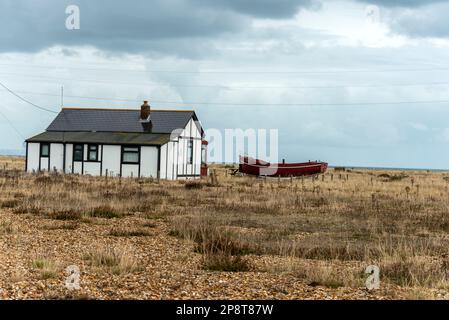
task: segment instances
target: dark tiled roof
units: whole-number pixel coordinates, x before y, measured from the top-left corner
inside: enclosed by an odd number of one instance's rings
[[[67,131],[114,132],[129,132],[138,133],[149,132],[145,129],[144,124],[139,122],[140,116],[140,110],[126,109],[98,109],[76,108],[64,108],[53,121],[47,129],[47,131]],[[152,129],[151,133],[170,133],[176,129],[183,129],[192,117],[196,120],[196,116],[194,111],[189,111],[151,110]]]
[[[170,140],[170,134],[140,133],[101,132],[64,132],[48,131],[28,139],[27,142],[50,142],[55,143],[59,142],[74,143],[87,143],[110,144],[117,144],[124,145],[128,144],[133,145],[162,145],[166,143]]]

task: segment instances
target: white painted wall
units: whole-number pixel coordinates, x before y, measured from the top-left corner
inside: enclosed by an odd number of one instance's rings
[[[100,176],[100,172],[101,166],[100,162],[84,162],[84,174],[86,174],[94,176]]]
[[[62,143],[51,143],[50,146],[50,170],[52,171],[56,169],[58,171],[62,171],[63,169],[64,152],[64,148]]]
[[[165,144],[161,146],[160,150],[161,154],[160,159],[160,178],[163,179],[167,179],[166,161],[167,157],[167,144]]]
[[[141,167],[140,171],[141,177],[150,177],[157,178],[158,164],[158,149],[157,147],[147,146],[142,146],[141,149],[141,161],[140,163]]]
[[[196,125],[193,119],[191,119],[183,130],[179,138],[173,142],[173,151],[168,143],[169,164],[174,166],[175,170],[174,179],[183,178],[182,176],[189,175],[201,175],[201,132]],[[193,143],[193,163],[189,165],[188,160],[189,156],[188,151],[188,145],[190,137],[194,138]],[[161,159],[161,168],[165,166],[165,158]],[[169,173],[168,179],[172,178]],[[171,157],[171,153],[173,157],[173,161]]]
[[[121,152],[121,146],[111,145],[104,145],[103,156],[104,157],[103,164],[103,175],[105,175],[106,171],[107,169],[108,171],[108,175],[117,176],[120,174]]]
[[[66,173],[72,173],[72,168],[73,150],[73,145],[71,144],[66,144]]]
[[[40,144],[38,143],[28,143],[28,149],[27,168],[27,172],[33,172],[33,170],[37,172],[39,169],[39,164],[40,158],[39,160]]]
[[[168,151],[167,158],[168,156],[167,165],[167,179],[169,180],[173,180],[173,167],[174,163],[173,150],[173,142],[169,142],[167,143]]]
[[[82,174],[83,164],[81,161],[74,161],[73,164],[73,173],[76,174]]]
[[[132,177],[136,178],[139,177],[139,166],[136,164],[123,164],[122,167],[122,177]]]

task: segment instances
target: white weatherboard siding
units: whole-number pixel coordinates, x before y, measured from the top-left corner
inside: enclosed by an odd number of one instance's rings
[[[196,175],[200,175],[201,173],[201,147],[202,143],[201,140],[194,140],[194,172]]]
[[[111,145],[104,145],[103,148],[104,148],[103,153],[103,174],[104,176],[106,174],[106,170],[108,170],[108,175],[111,176],[116,176],[120,175],[121,155],[121,146]]]
[[[123,164],[122,167],[122,177],[139,177],[139,165],[135,164]]]
[[[168,180],[172,180],[174,179],[173,175],[174,157],[174,149],[173,147],[174,143],[172,142],[170,142],[166,145],[168,145],[167,164],[167,178]]]
[[[66,162],[66,168],[65,172],[68,173],[72,173],[72,168],[73,150],[73,145],[71,144],[66,144],[66,156],[65,154]]]
[[[64,152],[64,148],[63,144],[59,143],[58,144],[54,143],[51,143],[50,148],[50,170],[62,171],[63,170]]]
[[[166,167],[167,161],[167,144],[165,144],[161,146],[160,151],[160,178],[163,179],[167,179],[167,170],[166,172],[167,166]]]
[[[188,123],[178,139],[179,142],[177,144],[175,154],[177,154],[177,164],[175,164],[177,168],[177,178],[199,178],[201,171],[201,132],[195,123],[192,118]],[[191,138],[193,139],[193,162],[189,164],[189,157],[190,157],[188,145]]]
[[[74,161],[73,164],[73,173],[78,174],[82,174],[83,170],[83,162],[81,161]]]
[[[33,172],[33,170],[37,172],[39,169],[39,164],[40,158],[39,160],[40,144],[38,143],[28,143],[27,146],[28,150],[27,151],[28,158],[27,156],[27,171],[29,172]]]
[[[101,164],[100,162],[84,162],[84,174],[95,176],[100,176]]]
[[[157,178],[158,168],[158,149],[159,148],[150,146],[151,147],[144,146],[142,147],[141,148],[141,163],[140,161],[141,169],[140,171],[141,177],[150,177]]]
[[[40,167],[41,171],[49,171],[49,158],[43,157],[41,157],[40,160]]]

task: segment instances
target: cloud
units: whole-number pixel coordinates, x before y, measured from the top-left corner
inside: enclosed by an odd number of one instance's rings
[[[447,13],[449,9],[449,0],[413,0],[415,1],[401,0],[392,1],[384,0],[355,0],[368,5],[377,5],[381,6],[380,14],[383,21],[387,23],[393,33],[405,35],[412,38],[445,38],[449,37],[449,21],[447,18]]]
[[[271,0],[224,0],[220,1],[200,0],[194,1],[203,5],[230,10],[255,17],[276,19],[293,17],[300,8],[316,9],[320,7],[320,2],[313,0],[279,0],[275,1]]]
[[[251,18],[258,17],[280,19],[293,17],[301,7],[313,8],[314,0],[251,1],[247,0],[239,1],[235,0],[217,1],[193,0],[157,0],[149,1],[143,0],[123,1],[119,0],[101,1],[79,0],[42,0],[38,2],[29,0],[6,0],[0,2],[0,29],[9,31],[0,33],[0,51],[5,52],[15,51],[34,52],[56,45],[75,46],[92,46],[113,52],[150,53],[160,52],[184,56],[191,56],[199,53],[193,48],[208,49],[203,47],[210,45],[209,41],[223,34],[236,34],[251,27]],[[65,21],[68,16],[65,12],[67,5],[76,5],[80,8],[81,30],[66,30]]]
[[[396,7],[411,8],[423,6],[435,3],[448,2],[448,0],[356,0],[367,4],[378,5],[386,7]]]
[[[423,7],[422,8],[397,12],[393,15],[391,21],[390,20],[391,29],[395,32],[407,35],[411,37],[420,38],[426,38],[430,37],[439,38],[445,38],[449,37],[449,21],[447,18],[447,13],[449,9],[449,2]]]

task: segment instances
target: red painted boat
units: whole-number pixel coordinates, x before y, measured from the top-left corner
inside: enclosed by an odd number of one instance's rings
[[[304,163],[281,163],[271,164],[262,160],[260,160],[245,156],[240,156],[239,172],[250,175],[262,176],[277,177],[305,176],[312,175],[321,174],[326,172],[328,164],[324,162],[311,162],[311,161]]]

